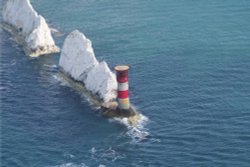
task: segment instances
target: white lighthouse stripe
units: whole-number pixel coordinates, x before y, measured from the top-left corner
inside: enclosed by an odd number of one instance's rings
[[[118,91],[125,91],[129,89],[129,87],[128,82],[124,82],[126,83],[118,83]]]

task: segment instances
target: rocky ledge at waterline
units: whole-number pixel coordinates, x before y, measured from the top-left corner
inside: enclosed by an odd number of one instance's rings
[[[35,11],[31,4],[29,0],[8,0],[5,5],[3,9],[3,28],[8,31],[13,35],[15,40],[18,44],[22,45],[26,54],[32,57],[38,57],[36,56],[59,52],[60,49],[56,46],[51,34],[51,31],[44,18]]]

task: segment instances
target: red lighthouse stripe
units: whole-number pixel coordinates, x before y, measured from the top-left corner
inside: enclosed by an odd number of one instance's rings
[[[125,77],[117,77],[117,81],[120,83],[123,83],[128,82],[128,76],[123,76]]]
[[[123,98],[128,98],[129,96],[129,91],[127,90],[125,91],[118,91],[118,98],[125,99]]]
[[[117,81],[121,83],[128,82],[128,70],[125,70],[121,71],[117,71]]]

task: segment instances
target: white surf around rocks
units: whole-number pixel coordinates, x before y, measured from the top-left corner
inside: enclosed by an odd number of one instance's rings
[[[129,118],[120,118],[108,119],[112,122],[115,121],[121,124],[126,126],[127,128],[127,130],[126,135],[132,138],[132,142],[135,143],[141,142],[147,140],[150,135],[149,131],[145,127],[145,126],[148,122],[149,121],[148,117],[144,116],[143,114],[139,113],[139,118],[136,124],[131,124]]]
[[[15,38],[16,42],[23,46],[26,54],[32,57],[38,57],[36,56],[59,52],[60,49],[56,46],[51,34],[51,31],[45,20],[43,16],[39,15],[34,9],[31,4],[29,0],[8,0],[5,5],[3,9],[3,21],[5,25],[4,28],[12,34]]]
[[[115,99],[117,95],[117,83],[115,75],[110,69],[105,61],[99,62],[98,61],[95,56],[91,41],[82,33],[77,30],[75,30],[67,36],[63,45],[59,62],[59,65],[63,71],[63,72],[67,74],[75,80],[81,82],[85,85],[86,89],[94,94],[98,95],[99,98],[104,102],[109,102]]]

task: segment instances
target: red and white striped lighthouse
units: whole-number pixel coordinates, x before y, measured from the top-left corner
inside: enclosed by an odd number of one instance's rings
[[[128,110],[130,109],[129,92],[128,78],[128,74],[129,66],[125,65],[119,65],[115,67],[117,80],[118,84],[118,103],[119,109],[124,110]]]

